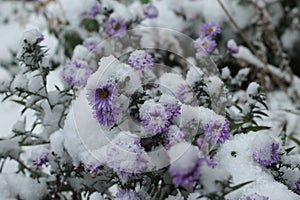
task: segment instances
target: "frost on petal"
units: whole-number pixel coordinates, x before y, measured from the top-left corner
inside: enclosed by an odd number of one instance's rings
[[[270,136],[266,134],[260,134],[262,135],[258,135],[254,143],[253,144],[253,159],[258,163],[264,166],[269,166],[277,162],[277,161],[279,157],[279,153],[278,151],[280,146],[278,142],[273,138]]]
[[[196,179],[199,178],[200,170],[200,158],[198,148],[186,142],[181,142],[181,143],[174,145],[168,152],[168,154],[170,158],[170,163],[169,172],[173,180],[173,184],[177,187],[180,185],[183,185],[188,186],[192,188]]]

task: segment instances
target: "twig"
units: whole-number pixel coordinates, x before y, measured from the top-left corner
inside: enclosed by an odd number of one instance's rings
[[[217,0],[219,4],[232,24],[241,36],[244,41],[245,41],[247,45],[250,49],[256,56],[258,58],[263,62],[263,61],[260,57],[257,51],[248,38],[245,34],[239,27],[236,22],[230,14],[228,10],[226,9],[224,5],[221,1],[222,0]]]

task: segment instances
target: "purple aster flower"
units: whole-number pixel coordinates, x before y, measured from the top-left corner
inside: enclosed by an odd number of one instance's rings
[[[186,98],[185,94],[187,93],[187,89],[186,85],[182,84],[181,83],[178,87],[178,88],[175,95],[176,95],[176,96],[181,102],[185,102]]]
[[[114,124],[118,121],[120,113],[121,113],[121,109],[118,104],[113,106],[104,108],[100,108],[96,110],[94,110],[94,115],[97,120],[101,125],[106,126],[110,126]]]
[[[94,110],[98,110],[103,109],[102,111],[106,111],[109,112],[109,111],[112,107],[112,105],[116,104],[117,99],[118,97],[118,93],[115,85],[110,81],[109,82],[94,89],[88,91],[87,97],[89,102],[92,106]]]
[[[194,46],[197,52],[210,53],[211,53],[216,45],[216,42],[215,41],[210,38],[212,37],[206,36],[202,36],[200,37],[194,42]]]
[[[207,23],[206,23],[202,26],[201,30],[202,34],[206,36],[213,37],[220,33],[221,33],[221,29],[219,25]]]
[[[152,19],[157,18],[159,13],[157,8],[153,5],[149,3],[147,5],[146,3],[143,7],[143,12],[146,17],[150,19]]]
[[[168,112],[162,104],[156,103],[152,101],[147,101],[141,106],[140,111],[140,118],[142,122],[142,126],[150,133],[153,135],[155,135],[159,133],[161,133],[167,130],[170,124],[171,113]]]
[[[38,149],[32,152],[32,162],[33,166],[40,167],[45,164],[46,164],[47,160],[48,160],[49,152],[47,149],[41,148],[42,149]]]
[[[264,166],[269,166],[273,164],[274,163],[276,163],[279,157],[278,151],[279,147],[279,143],[274,143],[273,141],[270,145],[268,144],[262,147],[258,147],[253,153],[253,157],[255,161]]]
[[[84,39],[83,46],[85,47],[91,52],[95,52],[98,44],[96,40],[90,39],[86,39],[85,41]]]
[[[174,144],[179,143],[184,140],[185,134],[175,125],[171,125],[169,128],[168,133],[167,131],[166,137],[164,141],[164,142],[166,149],[170,149]]]
[[[164,104],[164,106],[168,113],[169,112],[171,114],[170,119],[171,120],[175,117],[179,115],[180,113],[181,115],[181,105],[177,102],[178,103],[170,104]]]
[[[138,193],[133,190],[128,190],[127,189],[119,191],[116,195],[116,198],[114,199],[119,200],[140,200],[140,197]]]
[[[121,35],[125,30],[126,32],[126,25],[125,20],[121,17],[110,17],[107,22],[106,27],[106,29],[107,33],[111,36],[117,36]]]
[[[108,157],[107,165],[119,174],[124,175],[137,174],[142,172],[146,168],[148,163],[144,149],[140,144],[140,139],[136,138],[129,132],[120,132],[112,141],[110,146],[108,147],[107,152]]]
[[[135,50],[135,51],[131,53],[129,59],[128,58],[128,63],[132,68],[141,70],[143,71],[144,69],[152,67],[154,64],[154,60],[152,56],[144,50]]]
[[[188,186],[192,188],[196,179],[199,178],[200,172],[200,164],[201,160],[198,153],[198,148],[186,142],[182,142],[173,146],[172,146],[168,153],[170,157],[171,161],[169,172],[173,180],[173,183],[177,188],[179,185]]]
[[[237,54],[239,52],[239,48],[235,42],[234,40],[229,40],[227,43],[227,47],[228,51],[232,54]]]
[[[222,121],[218,120],[210,120],[204,127],[204,133],[205,137],[213,143],[215,144],[219,144],[223,142],[229,138],[230,134],[229,125],[229,121],[226,119]]]
[[[80,60],[75,60],[67,63],[63,68],[63,78],[70,86],[74,86],[78,87],[86,85],[87,81],[87,80],[91,74],[91,70],[88,65],[86,61]]]
[[[298,178],[294,185],[293,190],[293,191],[299,195],[300,195],[300,178]]]
[[[240,200],[269,200],[269,197],[267,197],[262,195],[256,194],[258,193],[252,193],[254,194],[247,195],[242,197]]]
[[[94,3],[92,7],[86,12],[86,16],[89,18],[94,18],[100,11],[100,6],[97,1],[96,3]]]

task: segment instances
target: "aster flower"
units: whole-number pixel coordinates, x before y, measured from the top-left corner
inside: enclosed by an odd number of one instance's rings
[[[111,141],[111,145],[108,147],[107,152],[108,158],[107,165],[119,174],[126,175],[141,173],[147,166],[148,161],[144,149],[140,144],[140,139],[136,138],[129,132],[121,132]]]
[[[254,193],[249,195],[244,196],[241,198],[239,199],[242,200],[269,200],[269,197],[267,197],[262,195],[256,194],[258,193]]]
[[[143,12],[146,17],[150,19],[152,19],[157,18],[159,13],[157,8],[153,5],[149,3],[147,5],[146,3],[143,7]]]
[[[274,163],[276,163],[279,157],[278,151],[279,147],[279,143],[271,142],[273,143],[268,143],[263,146],[259,146],[256,148],[255,149],[253,153],[253,157],[255,161],[264,166],[269,166],[273,164]]]
[[[128,190],[127,189],[119,191],[116,195],[116,198],[114,199],[119,200],[140,200],[140,197],[138,193],[133,190]]]
[[[212,40],[210,36],[203,36],[199,37],[194,43],[194,46],[197,52],[210,53],[211,53],[216,45],[216,42],[213,40]]]
[[[63,78],[70,86],[74,86],[78,87],[86,85],[87,81],[87,80],[91,74],[91,70],[88,65],[86,61],[80,60],[75,60],[68,62],[63,68]]]
[[[156,103],[152,101],[146,101],[141,107],[139,113],[140,111],[140,118],[142,122],[142,126],[152,135],[157,135],[155,134],[161,133],[167,130],[170,124],[170,122],[171,114],[166,110],[164,106],[158,103]]]
[[[110,17],[107,22],[106,27],[106,29],[107,33],[111,36],[117,36],[121,35],[125,30],[126,32],[126,25],[125,20],[121,17]]]
[[[46,164],[47,160],[48,160],[49,152],[48,150],[43,148],[41,148],[34,150],[32,153],[32,162],[33,166],[40,167],[45,164]]]
[[[206,138],[210,141],[215,144],[219,144],[223,142],[229,138],[230,134],[229,125],[229,121],[226,119],[222,121],[220,120],[211,120],[207,123],[205,124],[204,129],[204,134]]]
[[[83,46],[85,47],[91,52],[95,52],[98,44],[96,40],[90,39],[86,39],[85,41],[84,39]]]
[[[235,42],[234,40],[229,40],[227,43],[227,47],[228,51],[232,54],[237,54],[239,52],[239,48]]]
[[[152,67],[154,64],[154,60],[152,56],[144,50],[135,50],[135,51],[131,53],[129,59],[128,58],[128,63],[132,68],[141,70],[143,71],[144,69]]]
[[[220,33],[221,33],[221,29],[219,25],[207,23],[206,23],[202,26],[201,31],[201,33],[206,36],[213,37]]]
[[[300,195],[300,178],[298,178],[294,185],[293,190],[293,191],[299,195]]]
[[[87,97],[90,104],[91,106],[92,104],[93,109],[100,111],[101,108],[102,110],[103,111],[110,112],[110,109],[111,111],[113,105],[116,104],[117,99],[118,97],[118,93],[115,84],[114,84],[110,81],[105,84],[88,91]]]
[[[169,112],[171,114],[170,119],[171,120],[175,117],[181,114],[181,105],[177,99],[173,96],[166,94],[164,94],[160,97],[159,102],[160,103],[164,106],[168,113]]]
[[[120,109],[119,105],[114,105],[116,106],[113,106],[105,108],[100,108],[94,111],[94,115],[97,120],[99,123],[100,124],[104,126],[110,126],[114,124],[118,121],[120,113],[121,113],[121,107]]]
[[[97,1],[96,3],[94,3],[92,7],[86,12],[86,16],[89,18],[94,18],[100,11],[100,6]]]
[[[193,187],[195,180],[199,177],[200,171],[200,162],[201,160],[198,153],[198,148],[186,142],[182,142],[173,146],[172,146],[168,153],[171,160],[170,169],[169,167],[169,172],[173,180],[173,184],[177,187],[180,185],[184,186],[188,186],[191,188]]]
[[[175,125],[171,125],[169,128],[164,141],[165,147],[168,149],[170,149],[174,144],[179,143],[184,140],[185,134]]]

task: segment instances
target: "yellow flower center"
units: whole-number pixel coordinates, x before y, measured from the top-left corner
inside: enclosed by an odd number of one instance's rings
[[[112,26],[113,29],[115,30],[119,30],[120,28],[120,24],[118,23],[114,23]]]
[[[108,97],[109,95],[108,91],[104,89],[100,89],[98,93],[99,97],[102,99],[104,99]]]
[[[207,46],[208,48],[208,44],[205,40],[202,44],[202,46],[206,48]]]
[[[207,32],[211,33],[212,31],[213,33],[213,29],[214,28],[211,27],[207,28]]]

